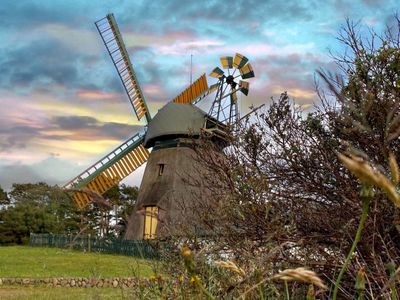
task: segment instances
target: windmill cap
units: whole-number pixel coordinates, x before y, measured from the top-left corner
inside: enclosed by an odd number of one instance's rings
[[[153,147],[156,141],[161,140],[166,140],[182,136],[198,136],[200,133],[200,129],[204,127],[205,116],[208,114],[196,106],[189,103],[184,104],[180,103],[170,102],[160,109],[148,125],[148,129],[145,137],[144,146],[147,148]]]

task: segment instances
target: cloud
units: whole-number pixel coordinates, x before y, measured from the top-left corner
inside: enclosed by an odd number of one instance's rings
[[[22,0],[17,2],[10,0],[3,0],[0,9],[0,15],[2,16],[0,19],[0,24],[1,28],[9,28],[13,29],[17,26],[24,27],[29,27],[31,28],[37,25],[43,24],[43,22],[66,22],[70,18],[69,14],[55,14],[54,11],[55,11],[54,7],[45,4],[44,1],[30,1]]]
[[[121,97],[121,94],[117,93],[107,92],[91,89],[81,89],[76,92],[76,96],[79,98],[84,99],[100,101],[112,101]]]
[[[47,37],[58,41],[62,44],[67,48],[73,52],[88,53],[96,53],[96,54],[100,52],[99,43],[99,38],[93,28],[76,28],[70,25],[55,23],[46,23],[39,26],[35,30],[31,30],[30,34],[35,35],[47,36]]]
[[[49,184],[57,184],[61,185],[67,182],[69,179],[74,177],[82,171],[82,167],[75,163],[57,158],[58,157],[51,157],[32,164],[10,163],[4,163],[0,164],[0,186],[6,189],[10,189],[13,183],[32,183],[44,181]]]
[[[315,90],[314,81],[315,71],[318,67],[329,68],[334,70],[331,65],[331,59],[323,55],[319,55],[308,52],[304,53],[300,53],[280,54],[271,54],[256,58],[252,63],[256,73],[256,77],[248,80],[250,83],[250,93],[248,97],[242,97],[243,108],[251,104],[258,105],[269,100],[271,96],[278,97],[283,92],[287,91],[290,97],[294,98],[298,104],[310,104],[319,101]]]
[[[157,48],[157,52],[163,55],[179,55],[190,52],[195,53],[204,53],[204,51],[210,49],[214,49],[218,47],[221,47],[224,43],[220,41],[214,40],[198,40],[196,41],[179,41],[171,45],[163,45]]]
[[[124,140],[131,136],[143,127],[139,126],[114,122],[99,122],[96,118],[87,116],[59,116],[53,118],[53,127],[51,129],[56,132],[59,130],[68,132],[64,135],[64,139],[77,140],[99,140],[104,139],[119,140],[123,139]],[[51,134],[48,138],[52,138]]]
[[[79,129],[97,126],[98,122],[95,117],[83,116],[58,116],[60,117],[55,117],[53,120],[57,127],[64,130],[71,130],[71,131]]]
[[[29,167],[13,163],[12,164],[0,166],[0,186],[6,190],[10,189],[13,183],[21,183],[38,182],[43,181],[40,175],[33,170]]]
[[[18,125],[0,129],[0,151],[8,151],[22,149],[33,143],[37,142],[40,140],[49,141],[53,140],[58,141],[100,141],[104,140],[108,141],[112,140],[116,141],[125,140],[140,130],[142,130],[142,126],[113,122],[99,122],[96,118],[88,116],[55,116],[47,123],[36,123],[34,127],[23,125]]]
[[[0,186],[6,190],[10,190],[13,183],[28,183],[45,182],[51,185],[57,185],[62,186],[86,169],[89,166],[90,162],[86,165],[80,165],[74,162],[61,159],[57,157],[50,157],[32,164],[12,163],[0,163]],[[145,166],[142,166],[122,181],[129,185],[134,185],[139,186],[143,175]]]
[[[14,148],[24,148],[29,145],[32,139],[40,134],[40,130],[36,128],[28,126],[15,126],[9,129],[0,128],[0,152],[6,150]]]
[[[371,6],[375,7],[382,4],[382,1],[380,0],[362,0],[362,2],[369,6]]]
[[[120,81],[93,23],[110,12],[114,12],[140,84],[152,113],[178,94],[190,83],[190,57],[193,53],[193,79],[219,65],[219,56],[240,52],[249,57],[257,77],[250,80],[250,97],[241,97],[242,107],[267,101],[285,90],[301,104],[308,104],[315,99],[313,81],[314,71],[318,66],[333,69],[330,59],[322,54],[330,47],[339,52],[343,50],[337,43],[332,32],[336,32],[347,16],[355,20],[362,16],[365,22],[382,24],[398,7],[397,0],[386,0],[376,9],[379,0],[362,0],[355,3],[345,0],[333,0],[322,2],[299,0],[278,1],[238,0],[229,3],[221,1],[187,1],[183,4],[181,0],[161,1],[119,1],[117,6],[112,0],[99,3],[92,1],[32,0],[2,0],[0,8],[0,73],[0,161],[9,160],[10,174],[18,178],[25,175],[45,180],[39,169],[53,164],[56,171],[60,162],[50,161],[32,168],[18,163],[13,170],[11,161],[41,161],[45,157],[70,160],[72,165],[105,154],[141,128],[135,118]]]
[[[291,20],[296,21],[310,19],[312,16],[310,8],[310,4],[305,1],[268,1],[246,0],[238,0],[228,6],[226,2],[216,1],[209,1],[200,3],[193,1],[189,1],[184,4],[179,0],[163,2],[161,6],[157,1],[150,2],[144,1],[133,6],[127,6],[116,9],[117,20],[122,24],[131,23],[135,19],[135,28],[138,32],[142,31],[147,32],[168,32],[170,28],[180,28],[185,31],[200,32],[208,31],[208,33],[218,34],[222,36],[229,36],[233,30],[245,32],[250,32],[255,29],[250,25],[262,21],[274,22],[282,20]],[[217,32],[213,30],[218,28],[217,24],[223,24],[227,26],[221,29],[225,29]]]
[[[59,41],[49,38],[43,38],[20,46],[16,48],[1,49],[0,71],[3,75],[0,79],[0,87],[7,88],[12,87],[16,90],[22,88],[26,90],[33,87],[38,87],[56,84],[68,87],[75,87],[90,86],[94,85],[80,76],[79,63],[85,60],[85,56],[76,57],[74,52],[62,45]]]

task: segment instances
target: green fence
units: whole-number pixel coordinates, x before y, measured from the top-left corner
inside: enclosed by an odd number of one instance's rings
[[[149,259],[154,259],[159,257],[156,245],[144,240],[127,240],[94,237],[90,235],[86,236],[58,235],[50,234],[30,234],[30,246],[50,247],[67,248],[91,252],[95,252],[126,255]]]

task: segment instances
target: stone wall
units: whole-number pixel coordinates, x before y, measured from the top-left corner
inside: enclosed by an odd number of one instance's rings
[[[20,285],[29,286],[42,285],[52,287],[84,287],[88,288],[93,287],[115,287],[113,288],[122,287],[136,287],[139,283],[138,279],[129,277],[125,278],[116,277],[114,278],[85,278],[81,277],[69,278],[65,278],[59,277],[61,278],[0,278],[0,285]]]

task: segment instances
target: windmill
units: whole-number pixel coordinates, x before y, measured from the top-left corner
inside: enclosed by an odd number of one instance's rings
[[[173,100],[169,102],[152,118],[129,57],[113,14],[109,14],[95,24],[127,94],[138,120],[146,119],[147,124],[142,131],[134,135],[115,149],[67,183],[64,187],[69,190],[73,190],[72,199],[81,210],[93,201],[93,193],[86,193],[86,189],[98,194],[102,194],[147,162],[137,201],[136,210],[128,224],[126,238],[133,239],[150,239],[155,237],[162,226],[162,221],[167,221],[177,215],[174,200],[178,195],[187,198],[191,196],[182,190],[183,181],[176,175],[183,169],[190,173],[196,165],[193,161],[192,152],[190,141],[204,131],[220,140],[225,138],[229,129],[235,124],[239,116],[237,94],[238,90],[247,96],[249,89],[249,83],[243,79],[254,77],[253,69],[247,58],[238,53],[233,57],[221,57],[221,64],[227,73],[217,66],[209,75],[216,78],[217,82],[209,87],[205,73],[201,76]],[[209,113],[205,112],[195,105],[207,96],[215,92],[216,96],[213,101]]]

